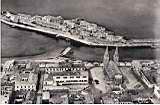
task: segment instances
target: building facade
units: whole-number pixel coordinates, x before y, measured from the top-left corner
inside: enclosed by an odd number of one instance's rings
[[[70,85],[83,84],[88,84],[88,76],[54,76],[53,78],[57,83],[59,85]]]
[[[38,78],[37,75],[31,72],[27,73],[25,73],[17,74],[15,81],[15,91],[24,90],[32,90],[36,91],[37,79]]]

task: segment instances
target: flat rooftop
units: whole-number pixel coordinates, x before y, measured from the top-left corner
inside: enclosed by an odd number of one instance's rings
[[[129,67],[120,67],[120,69],[123,75],[127,78],[128,82],[129,83],[126,83],[127,88],[130,89],[135,89],[138,85],[141,86],[143,85],[136,79],[136,78],[132,72]],[[143,88],[142,86],[141,88]]]
[[[103,70],[103,68],[101,67],[95,67],[90,70],[93,80],[93,81],[98,80],[99,82],[99,84],[94,83],[96,84],[94,85],[95,87],[96,88],[100,90],[104,93],[106,92],[106,85],[104,84],[106,84],[105,80],[105,76]]]

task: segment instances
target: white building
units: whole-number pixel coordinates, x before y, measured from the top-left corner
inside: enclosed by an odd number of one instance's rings
[[[43,83],[43,90],[66,90],[70,89],[65,86],[66,85],[84,85],[88,84],[88,77],[87,75],[83,75],[77,76],[76,75],[72,76],[55,76],[51,74],[44,74]]]
[[[39,65],[40,68],[44,68],[42,69],[47,73],[62,73],[70,71],[71,72],[77,72],[81,71],[86,70],[86,68],[83,64],[83,63],[79,61],[75,61],[73,62],[67,62],[69,63],[63,62],[58,62],[60,63],[55,62],[41,63]]]
[[[3,66],[3,70],[6,72],[8,72],[12,70],[12,68],[14,65],[15,60],[8,60],[10,61],[6,61]]]
[[[50,98],[50,93],[46,91],[47,92],[43,92],[42,95],[42,100],[49,100]]]
[[[145,60],[141,61],[142,66],[150,66],[155,63],[154,62],[153,60],[152,60]]]
[[[17,23],[19,19],[19,16],[12,14],[8,12],[7,12],[5,16],[11,20],[12,22],[16,22]]]
[[[70,20],[64,20],[64,24],[65,24],[70,28],[74,28],[75,27],[75,23]]]
[[[120,41],[124,38],[121,36],[117,36],[111,35],[107,35],[106,37],[106,41],[107,40],[112,42],[113,41]]]
[[[70,89],[64,86],[57,86],[57,82],[53,79],[53,75],[49,74],[44,74],[43,83],[43,89],[44,91],[51,90],[66,90]]]
[[[80,70],[84,70],[84,68],[80,67],[73,67],[75,68],[69,67],[70,68],[66,67],[62,68],[64,67],[48,67],[50,68],[45,68],[45,72],[48,73],[58,73],[62,72],[62,73],[66,71],[67,73],[67,71],[71,71],[74,72],[75,71],[76,72]]]
[[[142,68],[142,66],[139,60],[133,60],[132,63],[132,67],[136,69],[137,70],[143,69]]]
[[[1,83],[1,96],[0,94],[1,102],[0,103],[3,104],[9,104],[9,100],[13,90],[13,88],[12,84],[8,83]]]
[[[92,23],[90,23],[86,21],[80,21],[80,26],[84,27],[86,30],[95,32],[97,29],[97,25]]]
[[[57,83],[59,85],[70,85],[83,84],[88,84],[88,76],[84,76],[86,75],[82,76],[54,76],[53,78]]]
[[[6,95],[0,95],[0,101],[1,99],[0,104],[9,104],[9,99],[10,95],[8,94],[4,94]]]
[[[160,88],[159,87],[155,85],[154,88],[154,93],[157,98],[160,99]]]
[[[123,67],[131,67],[132,65],[132,63],[130,62],[119,62],[118,66]]]
[[[31,72],[26,72],[28,73],[24,72],[20,74],[17,74],[15,82],[15,91],[20,90],[32,90],[36,91],[37,77],[38,79],[37,75]]]

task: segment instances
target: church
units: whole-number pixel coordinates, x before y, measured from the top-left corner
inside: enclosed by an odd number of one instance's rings
[[[118,47],[116,47],[113,57],[112,59],[109,55],[109,51],[107,46],[104,56],[103,63],[104,67],[102,68],[104,69],[104,73],[106,76],[106,80],[112,82],[113,84],[113,81],[115,85],[119,85],[122,84],[122,80],[123,78],[122,74],[118,66],[119,64],[119,60]]]

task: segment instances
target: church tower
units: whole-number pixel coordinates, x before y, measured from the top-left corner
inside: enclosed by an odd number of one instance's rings
[[[117,46],[115,52],[113,56],[113,60],[117,65],[119,61],[119,57],[118,48]]]
[[[103,61],[104,69],[106,70],[108,66],[109,60],[110,60],[109,55],[108,47],[107,45],[106,50],[104,54]]]
[[[156,81],[159,88],[160,86],[160,69],[157,69],[156,77]]]

